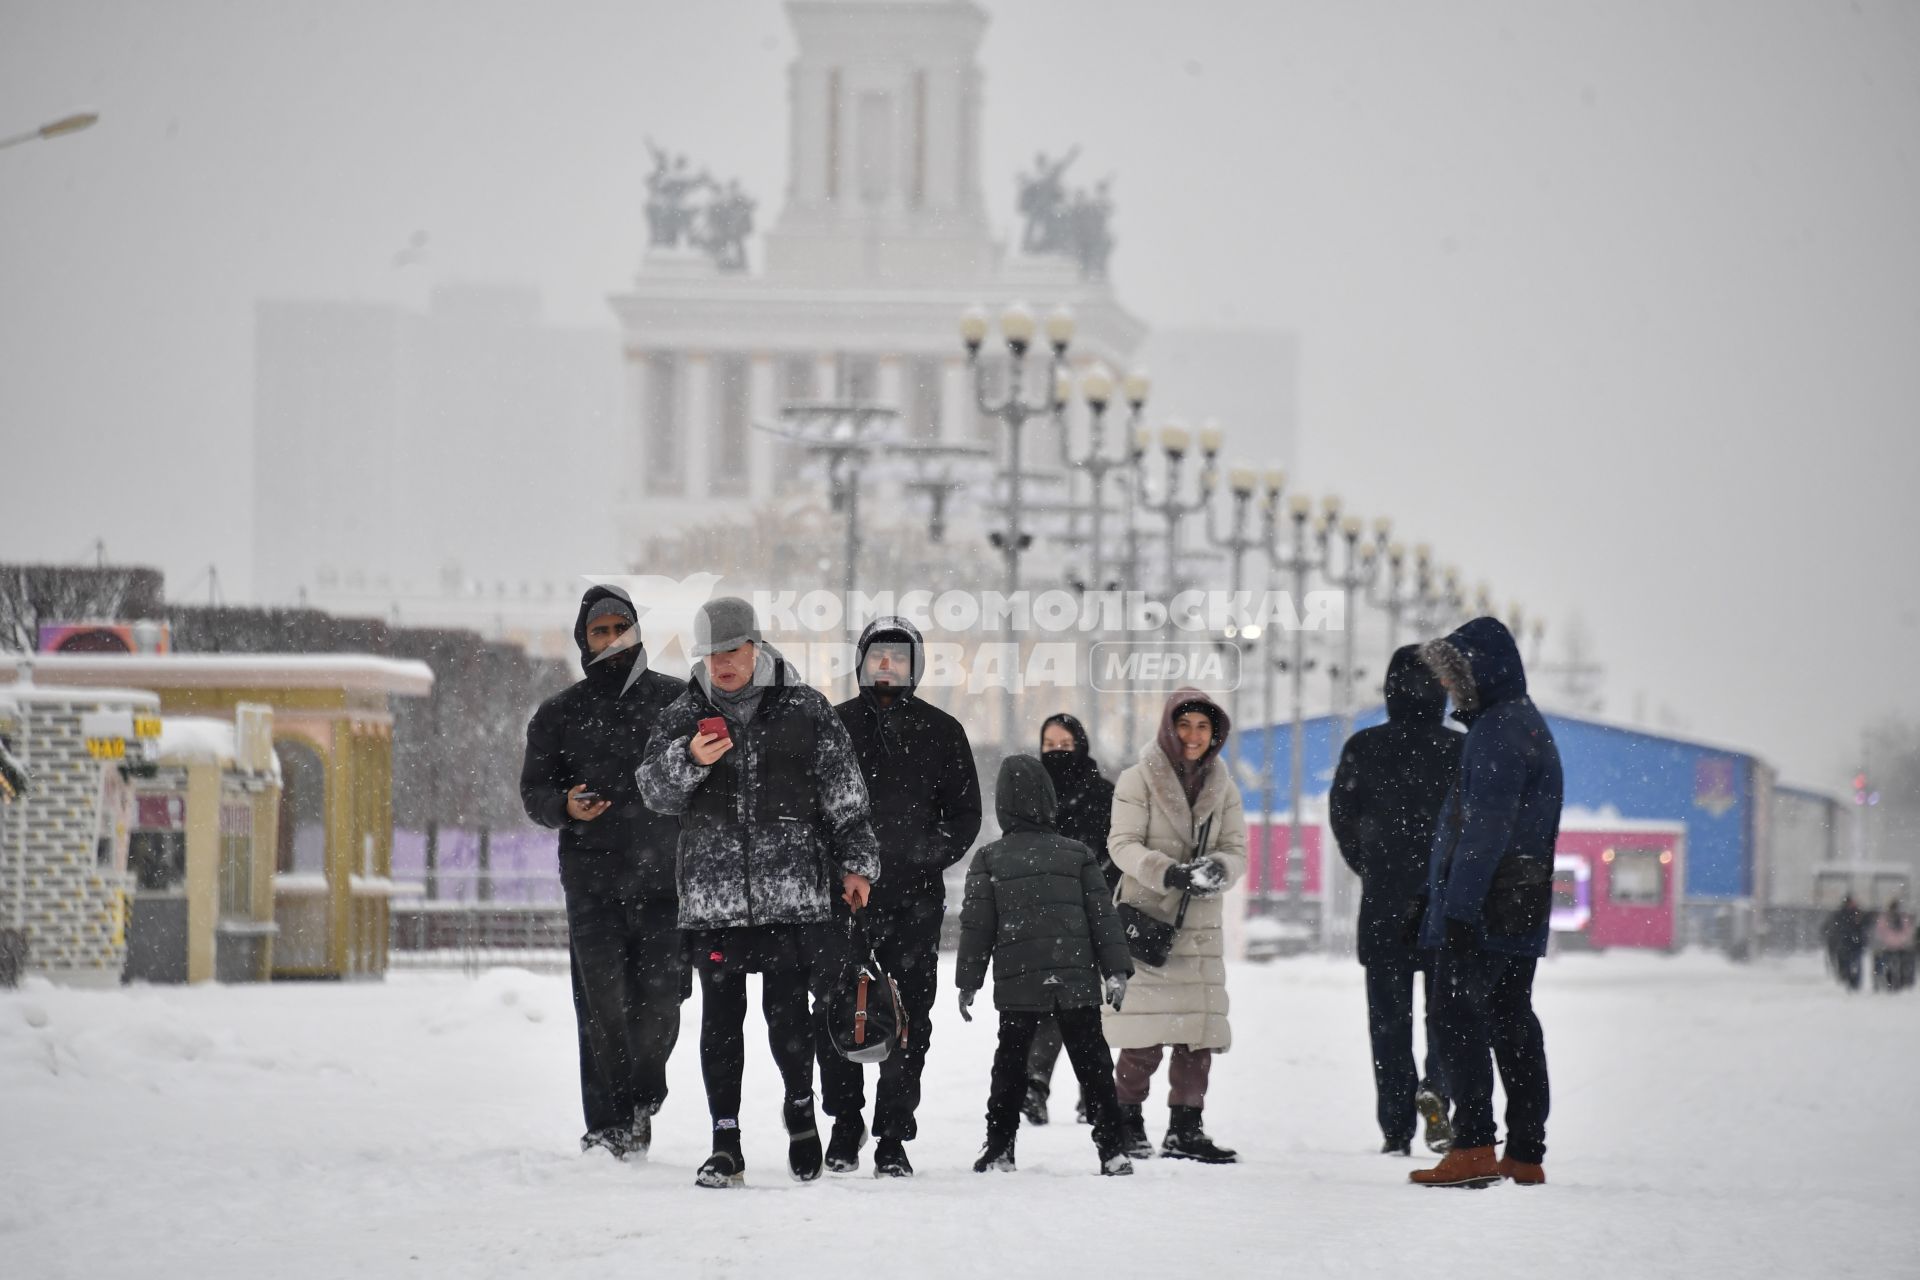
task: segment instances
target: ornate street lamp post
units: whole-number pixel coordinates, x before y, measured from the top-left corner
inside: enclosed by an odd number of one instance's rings
[[[1089,481],[1090,543],[1089,581],[1094,592],[1107,590],[1105,567],[1106,543],[1104,524],[1109,473],[1137,466],[1139,457],[1128,444],[1138,427],[1151,384],[1145,370],[1131,371],[1119,384],[1120,393],[1130,412],[1120,455],[1109,455],[1106,445],[1105,416],[1115,389],[1113,377],[1104,364],[1095,364],[1082,375],[1078,389],[1089,410],[1088,447],[1077,455],[1071,445],[1064,412],[1072,389],[1063,369],[1057,378],[1055,395],[1060,455],[1064,466],[1086,473]],[[1090,689],[1088,733],[1096,745],[1101,741],[1101,697],[1097,686]],[[1130,555],[1122,585],[1131,587],[1138,563]],[[1128,540],[1137,548],[1137,538]]]
[[[1285,909],[1290,918],[1298,919],[1304,882],[1304,847],[1301,830],[1304,742],[1304,678],[1307,664],[1304,628],[1298,624],[1309,574],[1320,570],[1326,563],[1329,524],[1312,520],[1313,502],[1310,496],[1301,492],[1290,497],[1286,513],[1292,536],[1285,538],[1281,532],[1282,523],[1277,517],[1267,522],[1267,551],[1270,568],[1289,574],[1291,605],[1296,620],[1291,632],[1289,656],[1277,664],[1291,676],[1290,805],[1289,837],[1283,876]],[[1275,779],[1271,763],[1271,732],[1263,781],[1262,806],[1270,850]],[[1337,511],[1338,499],[1328,498],[1332,509]]]
[[[1001,554],[1004,566],[1004,588],[1008,603],[1005,621],[1006,656],[1018,666],[1020,650],[1011,603],[1019,591],[1020,557],[1032,540],[1022,510],[1024,468],[1021,447],[1021,432],[1029,419],[1054,412],[1055,391],[1075,325],[1071,312],[1062,306],[1049,313],[1044,328],[1049,350],[1045,399],[1029,402],[1024,393],[1027,359],[1036,334],[1036,320],[1027,305],[1016,301],[1003,309],[998,319],[1000,335],[1008,350],[1008,382],[1004,395],[997,401],[991,397],[986,370],[978,356],[990,329],[985,311],[975,306],[962,313],[960,331],[974,377],[976,406],[981,414],[998,418],[1007,430],[1007,493],[1005,529],[990,533],[990,542]],[[1017,669],[1003,684],[1002,740],[1004,749],[1014,751]]]
[[[1261,476],[1252,467],[1236,466],[1229,470],[1228,490],[1231,495],[1231,512],[1225,532],[1214,528],[1213,517],[1221,508],[1217,502],[1210,505],[1207,532],[1210,543],[1229,553],[1231,567],[1230,590],[1236,601],[1244,586],[1244,561],[1247,552],[1264,549],[1268,542],[1264,532],[1248,532],[1248,516],[1255,493],[1261,488]],[[1246,726],[1240,723],[1241,693],[1246,681],[1246,660],[1256,649],[1262,628],[1257,609],[1254,619],[1245,623],[1229,620],[1225,636],[1239,654],[1238,682],[1230,700],[1230,712],[1238,728],[1235,737],[1235,782],[1237,786],[1245,759]],[[1285,478],[1284,471],[1276,468],[1267,472],[1263,505],[1264,521],[1270,524]],[[1265,714],[1270,722],[1271,681],[1263,671],[1263,696],[1266,701]]]

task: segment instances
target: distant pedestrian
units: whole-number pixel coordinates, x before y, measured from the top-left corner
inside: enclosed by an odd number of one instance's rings
[[[1899,899],[1893,899],[1875,922],[1873,936],[1875,986],[1894,993],[1913,984],[1915,963],[1915,923],[1913,917],[1904,910]]]
[[[1868,937],[1868,918],[1849,893],[1825,925],[1825,936],[1829,957],[1839,981],[1851,991],[1859,991],[1862,981],[1862,954]]]

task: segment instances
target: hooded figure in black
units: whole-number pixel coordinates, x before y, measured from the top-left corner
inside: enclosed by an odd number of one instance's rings
[[[1419,656],[1419,645],[1408,645],[1393,654],[1385,682],[1386,723],[1354,733],[1343,750],[1330,795],[1330,822],[1343,858],[1363,883],[1358,929],[1359,960],[1367,968],[1367,995],[1379,1123],[1386,1153],[1408,1154],[1418,1114],[1427,1120],[1426,1143],[1443,1152],[1451,1140],[1431,1018],[1431,964],[1417,945],[1433,832],[1445,798],[1458,777],[1462,736],[1444,727],[1446,692]],[[1425,1078],[1416,1073],[1413,1049],[1413,985],[1416,971],[1423,976],[1423,1003],[1428,1011]]]
[[[1453,1106],[1454,1143],[1439,1167],[1409,1175],[1416,1184],[1441,1186],[1480,1185],[1503,1176],[1522,1183],[1542,1183],[1550,1089],[1542,1029],[1530,1003],[1536,965],[1547,949],[1555,851],[1564,793],[1561,761],[1549,725],[1530,699],[1521,654],[1509,629],[1496,618],[1484,615],[1421,647],[1421,657],[1446,687],[1459,721],[1467,726],[1459,777],[1444,803],[1430,854],[1422,943],[1435,951],[1434,1018]],[[1507,1100],[1505,1154],[1496,1157],[1492,1059],[1496,1057]]]
[[[908,1044],[881,1064],[874,1119],[876,1176],[912,1176],[903,1144],[915,1138],[921,1076],[931,1037],[931,1011],[937,992],[937,956],[946,895],[943,873],[967,855],[982,823],[980,791],[970,744],[959,721],[915,696],[924,667],[924,645],[919,631],[904,617],[880,617],[863,629],[856,654],[861,693],[835,707],[850,736],[867,789],[883,870],[860,920],[884,969],[896,980],[909,1023]],[[822,1034],[820,1051],[823,1109],[835,1119],[826,1159],[828,1169],[844,1172],[858,1167],[858,1154],[866,1139],[863,1067],[837,1055]]]
[[[680,692],[682,683],[648,669],[634,604],[617,586],[594,586],[584,594],[574,629],[585,677],[544,702],[529,721],[520,787],[524,808],[532,821],[559,831],[559,868],[566,901],[586,1128],[582,1149],[601,1145],[618,1157],[644,1152],[650,1141],[651,1119],[667,1095],[665,1066],[678,1037],[681,1003],[689,992],[687,970],[681,958],[673,870],[678,823],[647,808],[633,779],[656,720]]]
[[[1114,789],[1090,753],[1090,738],[1078,718],[1064,712],[1051,715],[1042,725],[1039,759],[1052,783],[1058,803],[1058,828],[1061,834],[1091,847],[1110,891],[1117,885],[1120,875],[1107,852]],[[1028,1082],[1022,1110],[1030,1124],[1048,1124],[1051,1082],[1063,1043],[1058,1023],[1047,1019],[1036,1029],[1028,1065]],[[1089,1122],[1084,1093],[1077,1107],[1077,1120]]]
[[[1867,917],[1849,893],[1824,926],[1825,940],[1830,959],[1841,983],[1852,990],[1859,990],[1862,980],[1862,954],[1868,935]]]
[[[1031,1039],[1040,1024],[1059,1025],[1088,1104],[1103,1174],[1130,1174],[1110,1053],[1101,1025],[1102,1002],[1121,1007],[1134,966],[1111,892],[1091,848],[1057,830],[1055,794],[1046,769],[1032,757],[1015,755],[1002,760],[996,790],[996,811],[1003,835],[974,855],[967,878],[955,979],[964,1018],[991,962],[1000,1024],[988,1106],[986,1147],[975,1170],[1011,1169]]]

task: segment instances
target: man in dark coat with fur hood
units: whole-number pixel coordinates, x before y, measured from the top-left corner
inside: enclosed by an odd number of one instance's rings
[[[1519,649],[1507,627],[1494,617],[1479,617],[1422,647],[1422,656],[1455,702],[1455,718],[1468,726],[1459,779],[1445,802],[1431,852],[1422,944],[1440,952],[1433,986],[1446,1075],[1455,1105],[1453,1146],[1437,1167],[1409,1175],[1416,1184],[1435,1186],[1480,1186],[1504,1177],[1525,1185],[1542,1183],[1549,1087],[1543,1036],[1530,1000],[1537,961],[1547,952],[1554,852],[1564,792],[1560,756],[1548,725],[1529,697]],[[1496,1160],[1491,1054],[1497,1055],[1507,1102],[1507,1153]]]
[[[856,646],[860,694],[835,708],[849,735],[867,789],[883,870],[860,921],[883,967],[897,982],[909,1026],[908,1044],[881,1064],[874,1118],[875,1176],[908,1177],[913,1173],[903,1144],[915,1138],[920,1081],[931,1038],[931,1012],[937,993],[938,949],[946,895],[943,872],[966,856],[981,826],[980,790],[968,736],[955,718],[915,696],[924,668],[924,639],[908,619],[886,615],[865,627]],[[864,1068],[837,1055],[821,1036],[822,1109],[835,1118],[825,1164],[836,1172],[853,1171],[866,1138]]]
[[[559,832],[559,868],[566,904],[586,1131],[582,1150],[599,1145],[619,1158],[646,1153],[653,1116],[667,1095],[665,1066],[678,1037],[681,1004],[688,992],[688,975],[681,958],[673,868],[679,823],[646,807],[634,777],[657,719],[679,694],[682,683],[649,669],[633,601],[618,587],[598,585],[584,593],[574,628],[585,677],[544,702],[529,721],[520,790],[530,820]]]
[[[1364,965],[1377,1102],[1384,1152],[1408,1155],[1418,1117],[1425,1117],[1428,1148],[1444,1153],[1451,1139],[1432,1023],[1431,956],[1417,946],[1433,833],[1440,810],[1458,775],[1463,736],[1445,728],[1446,692],[1419,657],[1419,645],[1408,645],[1393,654],[1384,685],[1387,723],[1356,732],[1344,746],[1330,794],[1330,823],[1343,858],[1362,881],[1363,893],[1358,923],[1358,959]],[[1416,1071],[1413,1049],[1413,990],[1416,973],[1423,977],[1423,1002],[1428,1012],[1425,1078]]]

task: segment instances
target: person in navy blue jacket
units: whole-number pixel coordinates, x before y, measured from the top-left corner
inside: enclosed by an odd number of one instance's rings
[[[1417,1185],[1483,1186],[1505,1177],[1526,1185],[1544,1182],[1545,1129],[1550,1097],[1543,1035],[1530,1001],[1536,965],[1547,949],[1554,850],[1563,800],[1563,776],[1556,744],[1544,718],[1529,698],[1521,656],[1509,629],[1493,617],[1479,617],[1422,647],[1421,656],[1442,682],[1468,731],[1462,749],[1460,774],[1443,807],[1431,851],[1421,942],[1438,953],[1434,985],[1435,1019],[1455,1108],[1453,1146],[1437,1167],[1409,1175]],[[1507,1154],[1496,1160],[1491,1053],[1497,1059],[1507,1099]]]

